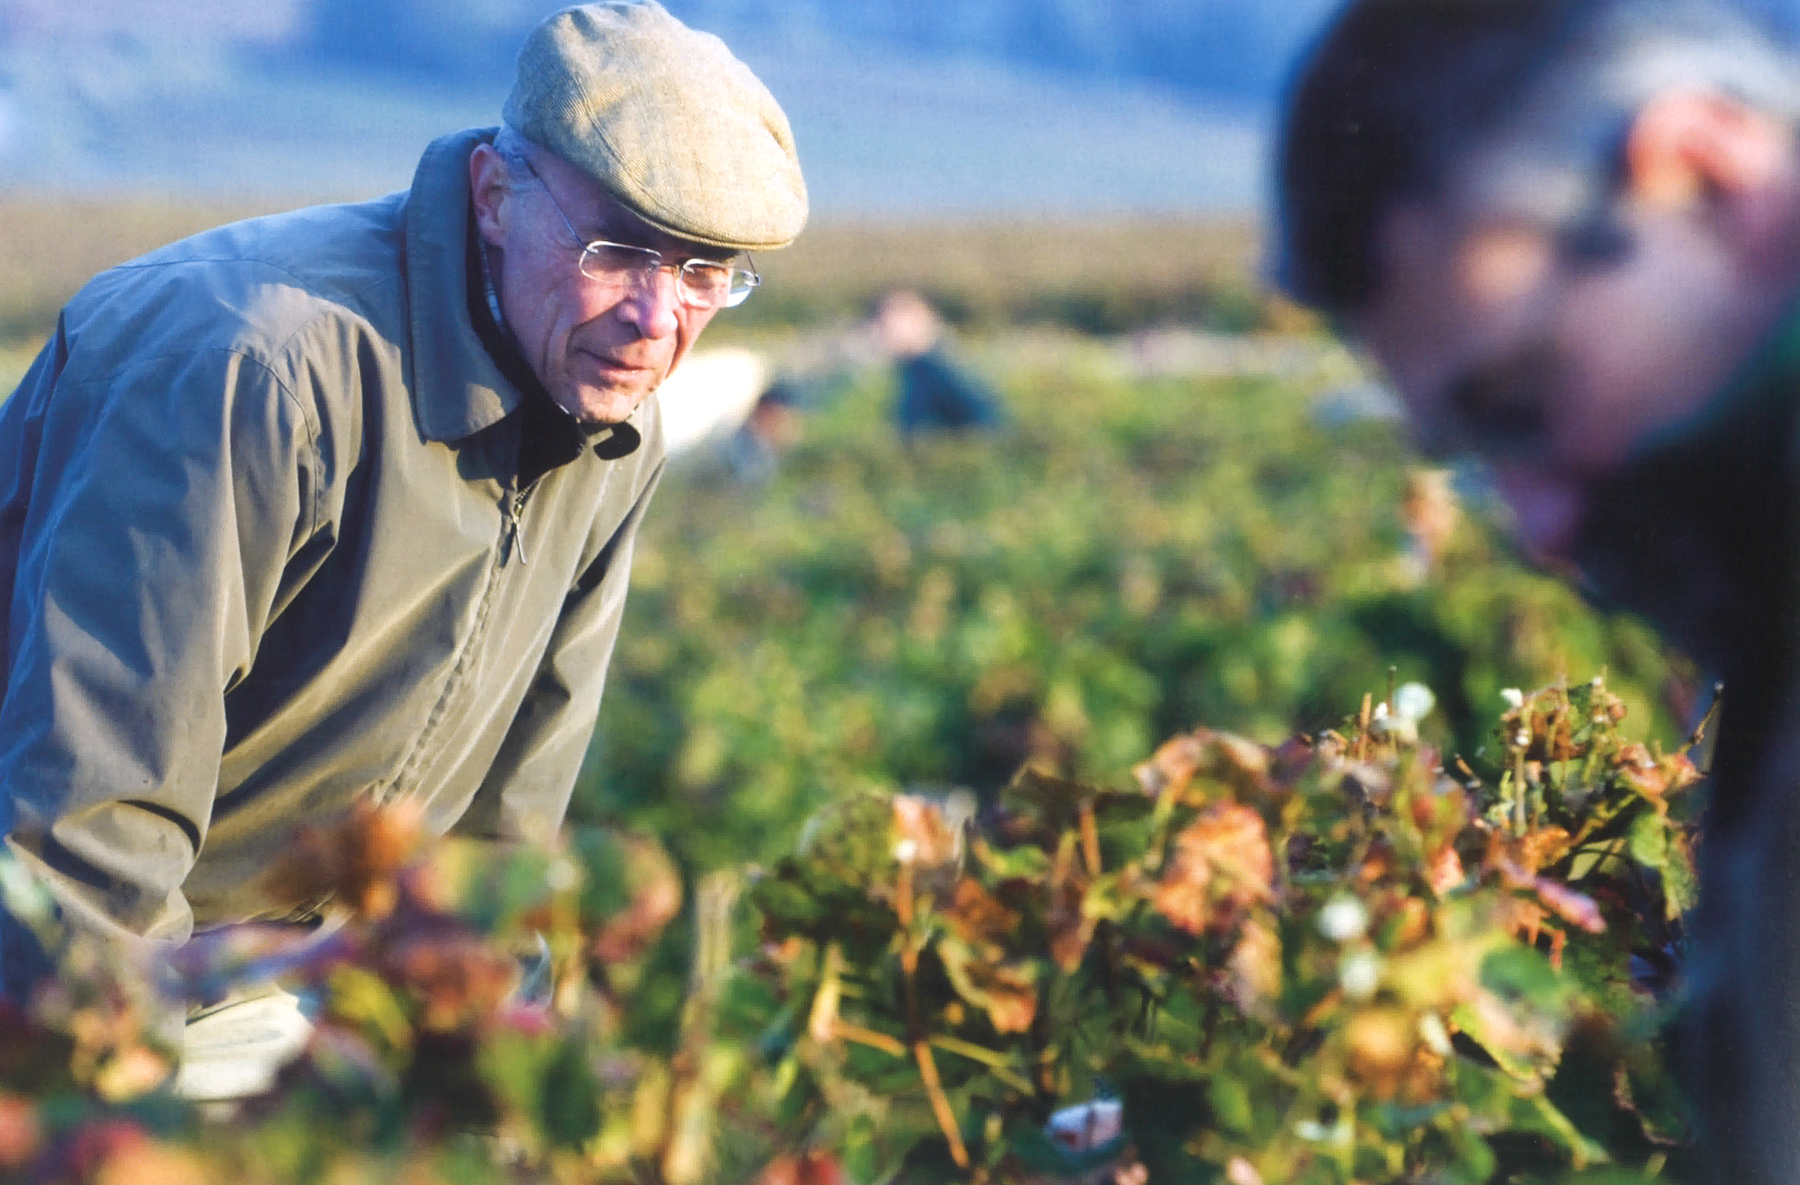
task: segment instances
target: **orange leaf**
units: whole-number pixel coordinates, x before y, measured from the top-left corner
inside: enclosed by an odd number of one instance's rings
[[[974,880],[964,876],[955,887],[952,901],[942,912],[946,920],[956,932],[972,942],[990,943],[1002,940],[1014,932],[1020,923],[1020,913],[1003,905]]]
[[[1438,853],[1427,860],[1425,872],[1427,882],[1435,894],[1442,896],[1464,883],[1466,873],[1459,855],[1453,846],[1446,844]]]
[[[958,853],[958,834],[949,824],[939,806],[921,797],[901,794],[893,797],[894,827],[897,841],[912,844],[910,859],[926,866],[934,866],[950,862]]]
[[[0,1168],[11,1170],[21,1168],[36,1156],[43,1136],[35,1106],[30,1100],[9,1094],[0,1095]]]
[[[300,827],[283,856],[279,857],[261,882],[265,892],[275,903],[294,908],[313,908],[334,897],[365,918],[379,919],[391,912],[398,899],[397,875],[414,856],[424,836],[422,807],[409,799],[381,806],[366,798],[357,800],[334,825]]]
[[[1144,792],[1151,796],[1160,796],[1166,789],[1179,793],[1191,779],[1200,764],[1204,742],[1202,734],[1187,734],[1170,739],[1157,749],[1150,759],[1135,766],[1133,773]]]
[[[1214,804],[1175,838],[1175,855],[1153,897],[1153,904],[1176,925],[1192,933],[1229,929],[1251,905],[1271,901],[1274,864],[1263,819],[1256,811],[1234,802]]]

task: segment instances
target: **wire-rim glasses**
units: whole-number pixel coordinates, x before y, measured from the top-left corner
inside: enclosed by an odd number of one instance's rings
[[[675,262],[654,249],[602,240],[585,241],[531,162],[521,157],[520,161],[538,183],[572,236],[582,249],[577,267],[583,276],[599,284],[619,288],[649,283],[657,271],[667,268],[676,272],[676,291],[683,304],[700,311],[739,306],[762,281],[754,267],[698,258]]]

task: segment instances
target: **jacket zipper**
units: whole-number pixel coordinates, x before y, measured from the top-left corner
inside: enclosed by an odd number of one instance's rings
[[[528,486],[521,490],[509,492],[506,501],[507,529],[509,556],[516,556],[521,565],[528,563],[523,535],[522,518],[528,496],[532,487]]]

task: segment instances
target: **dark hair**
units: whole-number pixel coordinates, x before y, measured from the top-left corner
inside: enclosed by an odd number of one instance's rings
[[[1741,11],[1704,0],[1349,0],[1303,58],[1288,91],[1276,168],[1277,280],[1294,298],[1331,314],[1352,313],[1370,301],[1380,285],[1375,241],[1382,218],[1400,202],[1437,197],[1454,169],[1471,151],[1517,130],[1527,131],[1532,151],[1607,180],[1618,163],[1623,131],[1641,101],[1673,81],[1711,86],[1792,119],[1799,84],[1791,52]],[[1554,91],[1555,110],[1537,110],[1538,122],[1523,130],[1512,125],[1533,101]]]
[[[1276,177],[1280,242],[1279,281],[1298,300],[1335,313],[1351,311],[1371,297],[1377,284],[1374,240],[1381,216],[1401,200],[1431,195],[1442,184],[1447,164],[1459,158],[1515,104],[1546,61],[1545,42],[1562,39],[1573,16],[1593,3],[1567,0],[1362,0],[1343,9],[1311,51],[1292,89],[1282,130]]]

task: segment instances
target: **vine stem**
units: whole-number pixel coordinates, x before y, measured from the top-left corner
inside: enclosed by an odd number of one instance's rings
[[[914,927],[914,885],[912,860],[902,858],[896,888],[896,914],[902,930],[901,966],[912,1050],[936,1120],[947,1141],[951,1155],[958,1168],[967,1169],[971,1163],[967,1149],[963,1142],[954,1112],[945,1093],[918,1014],[915,979],[919,955]]]
[[[1097,879],[1101,876],[1103,869],[1096,820],[1092,800],[1082,801],[1080,808],[1079,823],[1084,857],[1091,877]]]
[[[833,1022],[832,1034],[836,1037],[868,1046],[897,1057],[903,1057],[906,1052],[906,1046],[896,1038],[838,1019]]]
[[[1514,835],[1521,837],[1525,835],[1528,829],[1527,812],[1527,802],[1528,786],[1525,767],[1525,749],[1520,748],[1515,755],[1513,777],[1514,787]]]
[[[970,1167],[970,1158],[961,1136],[954,1113],[942,1086],[934,1059],[926,1042],[919,1039],[913,1043],[913,1051],[937,1122],[947,1140],[952,1158],[959,1168],[966,1169]]]

